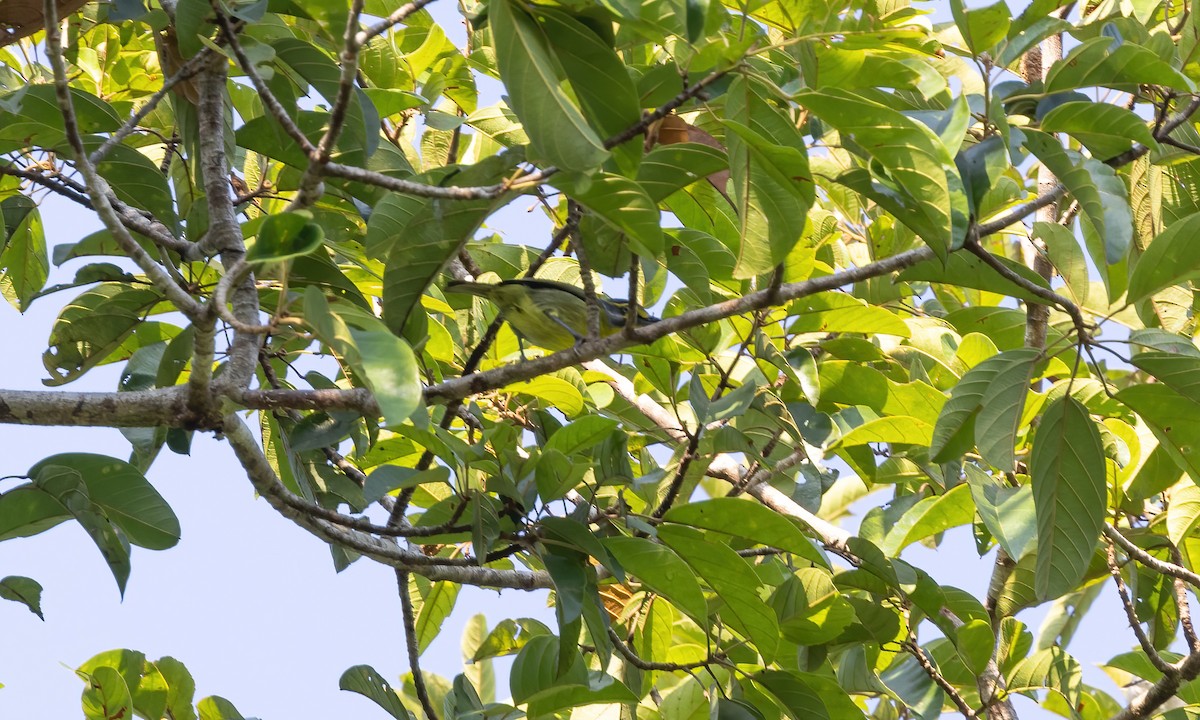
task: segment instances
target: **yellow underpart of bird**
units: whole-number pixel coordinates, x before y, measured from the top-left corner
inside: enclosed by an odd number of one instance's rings
[[[464,293],[484,298],[494,304],[519,337],[533,345],[553,351],[568,349],[587,337],[587,299],[583,290],[575,286],[554,281],[535,279],[513,279],[494,284],[466,282],[451,282],[446,287],[447,292]],[[597,295],[601,337],[611,335],[623,328],[629,305],[627,301]],[[658,321],[639,308],[637,325],[642,326]]]

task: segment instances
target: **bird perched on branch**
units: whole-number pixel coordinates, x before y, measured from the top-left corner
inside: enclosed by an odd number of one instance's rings
[[[588,331],[588,314],[587,297],[583,290],[575,286],[553,281],[537,279],[513,279],[494,284],[467,282],[452,282],[445,287],[448,292],[471,294],[494,303],[521,340],[552,351],[568,349],[586,338]],[[597,293],[601,337],[613,334],[625,326],[630,305],[628,301],[609,298]],[[659,321],[639,308],[636,323],[639,327]]]

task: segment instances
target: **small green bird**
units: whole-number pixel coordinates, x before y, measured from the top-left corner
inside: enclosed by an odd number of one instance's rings
[[[588,320],[587,298],[583,290],[575,286],[553,281],[537,279],[513,279],[494,284],[467,282],[451,282],[445,287],[448,292],[465,293],[487,299],[499,308],[502,315],[520,338],[534,345],[553,351],[567,349],[584,340],[587,334]],[[628,301],[613,299],[597,294],[601,337],[611,335],[624,327],[629,307]],[[638,327],[659,321],[638,308],[637,323]]]

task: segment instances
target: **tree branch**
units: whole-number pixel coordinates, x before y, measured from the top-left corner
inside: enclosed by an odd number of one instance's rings
[[[915,641],[910,640],[900,643],[904,649],[917,660],[918,664],[951,700],[965,718],[972,720],[978,716],[976,712],[965,700],[955,687],[947,681],[922,648]]]
[[[1079,342],[1086,342],[1090,335],[1089,328],[1079,307],[1069,299],[1021,276],[1002,263],[976,241],[972,239],[965,244],[967,250],[978,257],[998,274],[1007,280],[1051,304],[1059,306],[1070,316],[1079,336]],[[1027,342],[1041,338],[1040,346],[1026,345],[1030,347],[1045,347],[1045,330],[1039,335],[1027,336]],[[1030,306],[1027,312],[1032,312],[1034,307]]]
[[[144,235],[161,248],[177,253],[183,259],[187,261],[201,260],[203,256],[196,244],[176,237],[160,222],[138,210],[121,202],[110,191],[108,198],[121,223],[129,230]],[[61,175],[52,178],[41,172],[18,168],[0,161],[0,175],[7,175],[24,179],[37,184],[91,210],[95,209],[87,193],[86,187]]]
[[[414,0],[400,7],[383,20],[357,33],[354,38],[355,45],[359,48],[366,45],[373,38],[385,32],[392,27],[403,22],[410,16],[433,2],[433,0]]]
[[[124,392],[83,392],[0,390],[0,424],[14,424],[44,426],[108,427],[187,427],[191,417],[187,405],[187,389],[184,385],[170,388]]]
[[[289,211],[314,205],[323,193],[321,178],[324,167],[328,164],[333,149],[343,129],[355,84],[358,71],[358,46],[356,38],[365,0],[352,0],[344,34],[344,45],[340,59],[341,69],[337,93],[330,110],[328,126],[314,151],[310,154],[308,166],[301,177],[296,195],[288,206]]]
[[[89,155],[88,160],[94,164],[100,163],[114,147],[135,130],[138,125],[167,95],[176,84],[191,78],[200,72],[213,52],[207,47],[202,49],[182,65],[176,73],[165,80],[161,88],[157,91],[130,116],[122,126]]]
[[[428,720],[438,720],[438,716],[429,695],[424,676],[419,660],[420,650],[415,625],[414,612],[409,587],[409,572],[397,569],[396,575],[402,610],[402,621],[406,646],[415,692]]]
[[[1106,524],[1102,529],[1103,534],[1119,546],[1131,557],[1143,565],[1159,573],[1185,581],[1200,590],[1200,576],[1184,567],[1155,558],[1126,537],[1116,528]]]
[[[1162,658],[1151,642],[1141,625],[1131,598],[1117,563],[1113,541],[1109,539],[1106,543],[1106,556],[1107,566],[1117,588],[1128,623],[1145,655],[1152,665],[1166,676],[1173,676],[1179,671]]]
[[[88,159],[79,130],[68,82],[61,44],[60,31],[55,0],[44,0],[46,56],[53,71],[57,102],[64,121],[64,132],[75,156],[75,162],[86,182],[88,195],[97,214],[123,251],[133,260],[160,292],[188,318],[198,317],[202,310],[198,302],[172,279],[165,269],[145,251],[129,233],[108,198],[109,188]]]
[[[279,513],[322,540],[347,548],[389,566],[422,575],[432,580],[442,580],[485,587],[508,588],[528,590],[551,588],[552,584],[546,572],[522,570],[504,570],[479,566],[474,560],[466,558],[456,561],[433,557],[402,549],[393,543],[356,531],[343,528],[306,514],[293,507],[285,498],[292,494],[282,484],[262,452],[257,440],[235,412],[224,417],[223,428],[225,436],[256,491]]]
[[[228,181],[229,165],[225,150],[225,98],[228,63],[224,57],[214,54],[199,81],[199,152],[209,220],[206,242],[213,250],[218,251],[227,276],[244,261],[245,245]],[[222,386],[244,387],[250,382],[256,368],[261,338],[255,334],[237,331],[236,327],[224,371],[219,381]],[[236,281],[232,294],[232,316],[242,325],[255,323],[259,317],[259,300],[252,273]],[[214,297],[208,304],[208,311],[219,314],[226,306]]]

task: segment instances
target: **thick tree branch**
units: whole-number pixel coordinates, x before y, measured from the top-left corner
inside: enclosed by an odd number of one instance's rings
[[[425,392],[427,401],[447,400],[464,397],[535,377],[587,361],[610,355],[630,346],[648,343],[671,334],[726,318],[747,313],[770,306],[775,299],[769,290],[761,290],[737,299],[717,303],[637,328],[631,332],[612,335],[597,341],[586,341],[566,350],[539,358],[445,381],[427,387]],[[778,294],[778,302],[785,302],[874,277],[881,277],[935,256],[928,248],[918,248],[862,266],[845,270],[827,276],[781,285]]]
[[[155,426],[186,427],[191,417],[187,407],[187,389],[184,385],[171,388],[125,392],[84,392],[0,390],[0,424],[14,424],[44,426],[110,427],[150,427]]]
[[[224,56],[213,55],[199,81],[199,144],[200,164],[205,190],[209,223],[205,243],[219,254],[227,275],[242,264],[245,253],[243,237],[229,183],[229,164],[225,149],[225,101],[228,64]],[[225,387],[245,387],[254,375],[261,338],[253,333],[238,332],[236,327],[224,371],[218,383]],[[233,318],[243,325],[256,323],[260,315],[258,294],[252,274],[248,273],[234,284],[231,300]],[[209,311],[223,310],[225,305],[214,298],[209,303]]]

